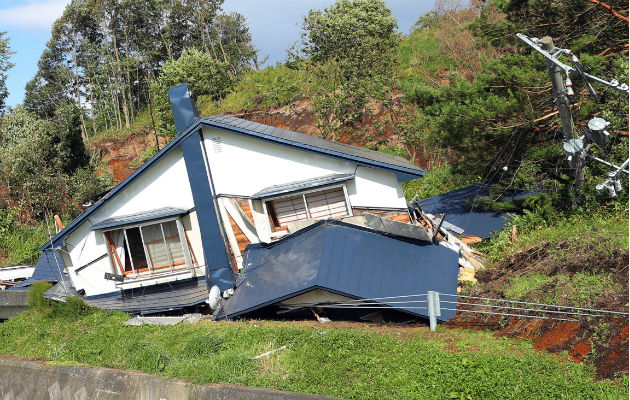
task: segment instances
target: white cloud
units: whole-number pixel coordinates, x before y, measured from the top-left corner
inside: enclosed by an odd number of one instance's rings
[[[49,31],[54,21],[62,15],[66,6],[71,0],[38,0],[34,1],[28,1],[27,4],[6,8],[0,8],[0,27],[7,28],[22,28],[38,30]]]

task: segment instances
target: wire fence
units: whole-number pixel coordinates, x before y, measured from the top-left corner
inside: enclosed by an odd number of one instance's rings
[[[430,291],[424,294],[415,294],[385,297],[359,299],[340,301],[289,303],[284,306],[290,309],[312,308],[333,309],[392,309],[407,310],[414,313],[428,316],[431,330],[434,330],[442,311],[454,311],[458,314],[481,314],[497,316],[562,321],[582,321],[589,318],[614,317],[628,317],[630,313],[626,312],[553,304],[494,298],[445,293]],[[419,310],[428,310],[423,313]]]

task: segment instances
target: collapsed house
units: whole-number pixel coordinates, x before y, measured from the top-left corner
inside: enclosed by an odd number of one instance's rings
[[[414,302],[392,301],[397,296],[418,294],[433,290],[445,293],[456,293],[460,248],[445,240],[437,244],[431,225],[412,217],[400,183],[424,176],[422,169],[402,158],[224,115],[201,118],[186,84],[169,90],[178,135],[164,148],[41,247],[42,255],[32,277],[12,288],[18,291],[38,280],[58,282],[46,295],[59,301],[68,296],[82,296],[87,303],[100,308],[149,314],[210,303],[217,318],[236,318],[269,306],[292,310],[315,304],[360,300],[424,318],[428,313]],[[447,320],[455,313],[445,310],[440,319]]]

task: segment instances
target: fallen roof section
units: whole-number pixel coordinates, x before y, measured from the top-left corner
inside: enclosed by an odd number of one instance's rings
[[[64,271],[66,267],[57,249],[45,249],[42,253],[35,267],[35,269],[31,277],[21,282],[14,286],[9,290],[17,289],[27,287],[38,281],[42,281],[54,283],[64,280],[70,281],[67,275]]]
[[[146,314],[180,309],[201,303],[208,299],[208,291],[205,277],[199,277],[190,279],[156,285],[130,289],[110,294],[85,297],[85,301],[92,306],[108,310],[118,310],[130,312],[138,312]]]
[[[489,185],[475,184],[418,201],[425,214],[436,216],[440,214],[446,214],[445,221],[455,226],[453,232],[457,234],[474,235],[484,239],[490,237],[493,231],[500,231],[510,219],[507,212],[488,210],[474,203],[480,197],[490,195]],[[523,199],[532,193],[524,191],[516,191],[503,196],[502,201],[507,201]],[[450,225],[444,225],[447,229]]]
[[[355,299],[374,299],[377,304],[418,316],[427,317],[426,303],[400,301],[400,296],[424,294],[431,290],[447,293],[456,293],[458,269],[458,253],[446,247],[434,245],[420,245],[417,241],[333,220],[325,220],[310,226],[270,245],[249,245],[244,261],[245,271],[241,276],[234,293],[224,304],[216,318],[235,318],[311,291],[318,289]],[[455,315],[453,311],[443,310],[441,319],[446,320]]]

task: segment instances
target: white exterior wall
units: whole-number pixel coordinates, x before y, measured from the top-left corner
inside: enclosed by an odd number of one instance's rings
[[[75,274],[75,269],[90,262],[108,252],[104,236],[101,231],[90,231],[91,226],[105,219],[166,207],[189,209],[194,207],[194,203],[183,156],[180,149],[176,148],[150,168],[87,219],[82,225],[69,235],[64,240],[71,264],[67,263],[69,274],[77,290],[85,290],[87,296],[91,296],[116,291],[116,282],[104,280],[104,272],[114,273],[113,267],[109,255]],[[200,244],[198,225],[195,214],[194,221],[185,221],[191,229],[189,237],[198,262],[203,265],[204,259]]]
[[[344,173],[355,174],[356,178],[346,183],[350,202],[353,207],[398,208],[406,208],[407,204],[400,184],[394,174],[380,169],[365,167],[358,167],[353,163],[265,141],[214,129],[204,128],[204,141],[216,194],[250,196],[266,187],[328,175]]]

